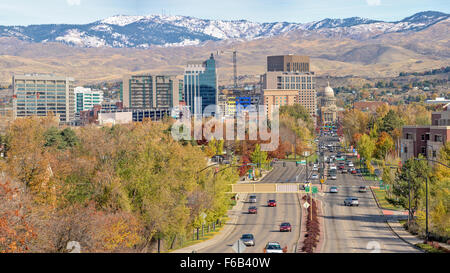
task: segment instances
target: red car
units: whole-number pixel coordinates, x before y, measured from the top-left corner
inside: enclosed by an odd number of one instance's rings
[[[280,228],[280,232],[290,232],[292,231],[291,224],[287,222],[283,223],[281,223]]]
[[[352,169],[351,172],[351,174],[356,174],[357,173],[356,169]]]
[[[268,207],[276,207],[277,205],[276,200],[269,200],[268,203]]]
[[[339,169],[341,169],[341,170],[345,168],[345,166],[343,165],[339,165]]]
[[[254,206],[252,206],[248,208],[248,213],[251,214],[257,214],[257,208]]]

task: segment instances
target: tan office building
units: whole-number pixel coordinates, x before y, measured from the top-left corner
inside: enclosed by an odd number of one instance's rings
[[[262,86],[263,90],[296,90],[298,97],[298,103],[305,107],[309,112],[312,118],[316,115],[317,109],[317,96],[315,88],[314,77],[314,72],[268,72],[261,76]]]
[[[264,93],[263,101],[264,99],[264,105],[268,106],[267,107],[267,111],[268,119],[272,119],[272,113],[274,106],[278,106],[291,105],[297,104],[299,101],[298,90],[289,90],[269,89],[265,89],[263,95]]]
[[[281,55],[279,56],[267,56],[267,72],[310,72],[310,56],[288,55]]]
[[[33,116],[47,116],[50,111],[58,118],[61,124],[69,124],[74,120],[75,116],[74,79],[69,77],[46,74],[27,74],[23,75],[14,75],[12,80],[13,84],[13,111],[14,119],[22,117]]]

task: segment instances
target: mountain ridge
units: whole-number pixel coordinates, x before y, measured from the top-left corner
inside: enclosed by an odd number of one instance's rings
[[[303,31],[304,35],[320,34],[329,37],[343,37],[358,40],[365,40],[385,34],[399,32],[416,32],[427,28],[443,20],[450,18],[450,14],[434,11],[425,11],[417,13],[398,21],[388,22],[358,17],[353,17],[340,19],[326,18],[322,20],[305,23],[282,22],[258,23],[245,20],[221,20],[201,19],[189,16],[145,15],[132,16],[124,15],[116,15],[87,24],[51,24],[20,26],[0,26],[0,37],[14,37],[24,41],[35,43],[57,42],[73,46],[80,47],[149,48],[153,46],[167,47],[176,46],[199,45],[209,41],[232,40],[250,40],[281,35],[295,31]]]

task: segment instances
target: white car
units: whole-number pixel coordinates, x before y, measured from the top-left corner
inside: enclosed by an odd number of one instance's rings
[[[283,250],[278,242],[268,242],[264,249],[264,252],[267,253],[283,253]]]
[[[354,167],[354,164],[351,162],[349,162],[348,165],[348,167]]]
[[[318,174],[312,174],[311,177],[311,179],[318,179],[319,178]]]

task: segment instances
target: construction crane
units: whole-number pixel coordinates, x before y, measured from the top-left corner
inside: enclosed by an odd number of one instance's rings
[[[237,81],[237,52],[236,50],[232,50],[234,51],[217,51],[217,55],[219,56],[219,52],[222,54],[232,52],[233,54],[233,70],[234,88],[236,89],[238,88]]]

